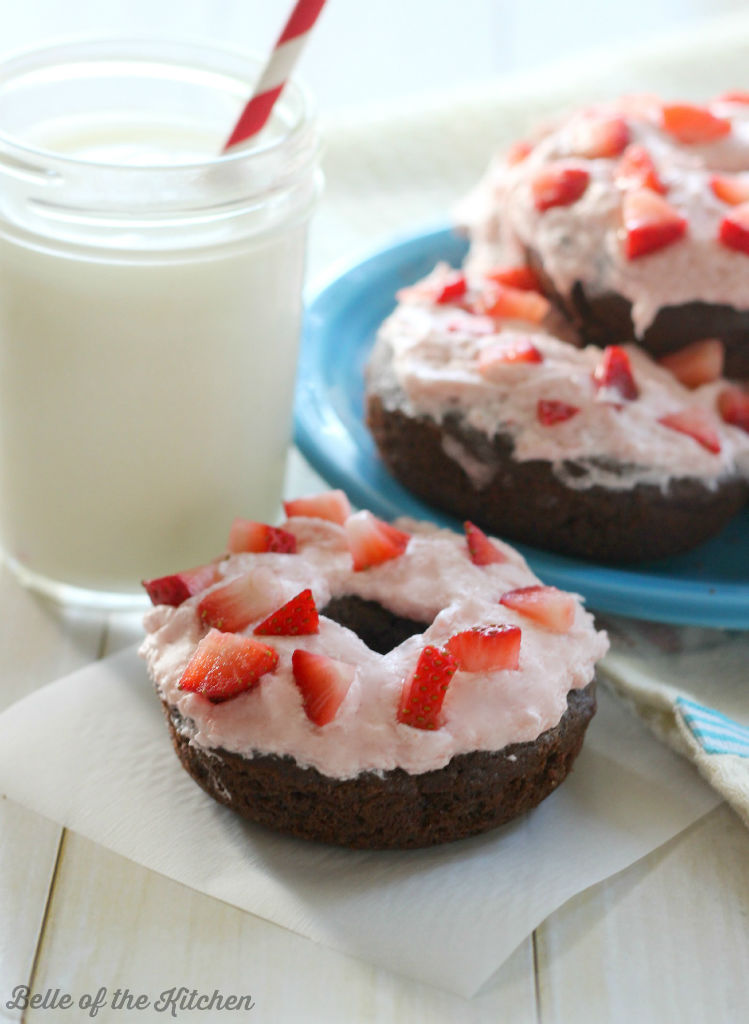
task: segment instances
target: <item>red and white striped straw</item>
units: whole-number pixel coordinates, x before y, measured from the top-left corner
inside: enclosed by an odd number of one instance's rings
[[[326,0],[298,0],[289,17],[262,72],[254,91],[224,147],[224,152],[247,141],[259,132],[268,121],[276,101],[281,93],[295,65]]]

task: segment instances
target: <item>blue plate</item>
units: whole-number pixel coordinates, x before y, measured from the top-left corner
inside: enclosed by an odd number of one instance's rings
[[[344,488],[354,503],[387,518],[406,514],[461,530],[460,522],[422,502],[394,480],[382,464],[363,421],[363,372],[377,327],[395,306],[395,291],[427,274],[439,259],[458,266],[466,254],[466,241],[443,228],[400,240],[346,270],[316,293],[308,303],[300,362],[295,421],[296,442],[307,459],[332,486]],[[625,569],[605,567],[518,545],[535,572],[546,582],[583,594],[590,608],[664,622],[730,628],[749,628],[749,513],[745,510],[717,537],[687,555]]]

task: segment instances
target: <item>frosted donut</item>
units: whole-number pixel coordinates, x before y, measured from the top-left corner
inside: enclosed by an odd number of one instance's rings
[[[482,182],[458,213],[471,234],[473,267],[526,261],[539,276],[548,295],[558,301],[586,341],[601,345],[636,340],[656,357],[703,338],[720,338],[725,345],[727,377],[749,377],[749,94],[733,92],[704,106],[661,102],[653,97],[628,97],[613,103],[591,106],[563,118],[493,160]]]
[[[387,525],[366,511],[322,519],[314,504],[295,506],[280,529],[237,525],[232,530],[231,552],[210,565],[145,583],[155,605],[145,617],[146,638],[140,648],[165,710],[174,746],[185,768],[210,795],[252,821],[300,837],[352,847],[415,847],[448,841],[493,828],[536,805],[565,779],[595,708],[594,667],[609,645],[577,597],[540,584],[518,552],[469,525],[465,536],[406,519]]]
[[[658,365],[636,345],[577,348],[551,334],[549,302],[534,289],[526,269],[469,277],[442,265],[426,279],[401,292],[399,305],[379,330],[366,375],[368,422],[385,464],[404,485],[431,504],[507,538],[571,555],[615,564],[661,558],[688,550],[719,531],[743,507],[749,488],[749,395],[719,376],[719,365],[693,348],[668,358],[681,361],[671,369]]]

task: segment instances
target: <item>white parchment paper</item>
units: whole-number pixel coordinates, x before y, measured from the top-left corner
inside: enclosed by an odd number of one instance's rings
[[[644,727],[604,693],[575,770],[562,787],[530,814],[488,835],[420,852],[355,852],[289,839],[250,825],[210,799],[182,769],[172,749],[162,711],[134,647],[38,690],[0,715],[0,793],[153,870],[350,955],[465,996],[473,995],[536,925],[572,896],[631,864],[686,828],[720,801],[690,766],[652,738]]]

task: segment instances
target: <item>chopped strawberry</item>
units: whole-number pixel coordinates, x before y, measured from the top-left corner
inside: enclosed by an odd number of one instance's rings
[[[541,292],[541,284],[538,277],[531,267],[523,265],[516,266],[495,267],[485,272],[484,277],[496,283],[509,286],[519,290]]]
[[[327,520],[343,525],[346,519],[351,513],[351,506],[345,493],[341,490],[330,490],[317,495],[299,498],[284,502],[284,509],[287,517],[302,516]]]
[[[749,201],[749,180],[745,176],[722,174],[715,174],[710,179],[710,187],[717,198],[730,205],[739,205]]]
[[[248,573],[230,581],[225,585],[211,591],[202,598],[198,605],[198,613],[204,623],[224,632],[237,632],[242,630],[254,619],[267,612],[267,596],[256,582],[253,573]]]
[[[643,145],[633,144],[626,148],[614,171],[614,182],[622,190],[646,188],[661,194],[665,194],[666,188],[659,176],[655,165],[649,152]]]
[[[571,405],[559,400],[547,399],[539,399],[537,405],[537,418],[540,423],[545,426],[550,426],[568,420],[581,411],[578,407]]]
[[[521,637],[520,627],[505,625],[482,626],[463,631],[450,637],[445,646],[457,661],[459,669],[469,672],[487,672],[503,670],[513,670],[518,668]]]
[[[379,519],[367,510],[363,510],[348,517],[344,525],[349,548],[352,554],[354,571],[362,571],[402,555],[405,551],[410,539],[410,535]]]
[[[536,324],[542,322],[550,310],[550,303],[545,297],[534,291],[525,290],[495,283],[491,283],[476,300],[476,312],[498,318],[522,320]]]
[[[524,140],[520,140],[512,144],[505,155],[505,159],[508,165],[513,166],[525,160],[532,150],[534,146],[528,141]]]
[[[629,401],[638,398],[639,392],[633,376],[629,356],[626,350],[618,346],[607,346],[603,351],[601,360],[593,372],[593,380],[599,396],[603,400],[617,403],[621,400]]]
[[[319,618],[317,609],[310,589],[305,589],[269,616],[252,631],[257,635],[281,635],[286,636],[319,633]]]
[[[260,553],[265,552],[292,553],[296,552],[296,539],[293,534],[282,529],[258,522],[237,518],[233,522],[229,532],[228,549],[230,553],[240,553],[245,552]]]
[[[659,363],[666,368],[686,387],[692,389],[717,379],[723,374],[724,356],[724,345],[720,339],[710,338],[693,342],[676,352],[670,353],[660,358]]]
[[[543,212],[553,207],[571,205],[581,198],[588,186],[590,175],[585,168],[562,161],[557,161],[540,170],[532,180],[531,187],[534,204],[538,211]]]
[[[664,199],[648,188],[625,191],[622,202],[622,213],[625,232],[624,249],[626,257],[631,260],[641,257],[674,243],[682,238],[686,233],[688,224],[687,219]]]
[[[725,388],[718,394],[717,403],[720,414],[724,421],[749,433],[749,392],[737,386],[732,385]]]
[[[734,90],[732,91],[728,91],[715,98],[719,102],[727,102],[741,104],[749,104],[749,91]]]
[[[233,698],[256,685],[262,675],[274,671],[278,663],[278,654],[272,647],[247,637],[224,633],[212,628],[198,645],[178,684],[179,689],[199,693],[215,703]]]
[[[509,364],[526,363],[542,363],[543,355],[528,339],[517,338],[508,342],[493,344],[482,350],[478,358],[477,367],[479,374],[489,380],[495,379],[497,369],[499,369],[499,376],[501,380],[503,368]]]
[[[731,120],[713,114],[708,108],[691,104],[667,104],[662,107],[661,116],[661,127],[684,144],[696,144],[709,143],[730,133],[731,129]]]
[[[462,271],[456,270],[445,265],[441,265],[433,274],[411,286],[398,290],[397,297],[399,301],[444,304],[450,303],[462,297],[467,291],[467,281]]]
[[[450,652],[428,644],[422,651],[413,674],[403,685],[397,715],[398,721],[415,728],[431,730],[438,729],[442,724],[442,706],[447,688],[458,667],[457,660]]]
[[[724,246],[743,253],[749,255],[749,202],[737,206],[723,219],[719,227],[719,240]]]
[[[572,153],[577,156],[593,159],[598,158],[612,158],[622,153],[630,139],[630,131],[626,121],[620,115],[600,114],[591,113],[579,119],[573,126]]]
[[[566,633],[574,622],[576,601],[573,595],[551,586],[534,585],[506,592],[500,599],[500,603],[531,619],[555,633]]]
[[[468,549],[472,561],[475,565],[482,566],[494,563],[500,563],[508,561],[506,557],[482,530],[469,521],[465,521],[464,526]]]
[[[707,450],[716,454],[721,451],[720,439],[714,426],[712,418],[706,410],[700,407],[690,407],[675,413],[669,414],[658,419],[659,423],[671,429],[691,437]]]
[[[216,562],[182,571],[174,574],[141,582],[146,591],[153,605],[161,604],[173,606],[178,606],[188,598],[200,592],[218,580],[220,574]]]
[[[322,726],[333,720],[350,687],[356,672],[355,666],[332,658],[323,654],[297,649],[292,653],[292,669],[295,682],[302,695],[304,709],[307,716],[315,725]]]

